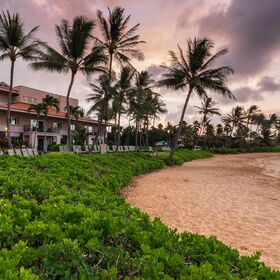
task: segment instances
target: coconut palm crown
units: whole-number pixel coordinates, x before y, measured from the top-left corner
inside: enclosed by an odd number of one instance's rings
[[[21,19],[18,13],[10,14],[8,10],[6,13],[3,10],[0,16],[0,60],[8,59],[11,61],[10,76],[10,82],[8,102],[7,115],[6,119],[7,133],[8,146],[12,149],[12,144],[10,134],[10,110],[12,98],[12,92],[14,76],[14,71],[15,63],[18,58],[29,61],[35,59],[39,48],[43,43],[33,37],[34,33],[38,30],[39,26],[37,26],[30,30],[29,32],[25,33],[24,28],[24,23]]]
[[[193,40],[189,39],[187,42],[186,50],[183,50],[178,44],[178,53],[171,51],[169,52],[171,59],[171,66],[161,66],[168,71],[163,75],[164,77],[159,83],[159,85],[175,90],[184,90],[188,89],[180,120],[178,129],[174,140],[174,144],[170,156],[172,158],[177,147],[178,142],[187,106],[192,93],[196,93],[200,97],[207,97],[206,91],[213,91],[229,98],[235,98],[226,84],[228,75],[233,73],[233,69],[228,66],[223,66],[215,68],[213,66],[214,62],[220,57],[224,55],[228,52],[226,48],[214,54],[212,52],[214,45],[210,40],[206,39],[194,38]]]
[[[67,141],[69,146],[71,142],[70,136],[71,137],[69,101],[71,91],[74,81],[75,75],[79,72],[85,74],[89,74],[96,72],[104,71],[103,63],[106,63],[107,59],[100,48],[95,46],[90,46],[93,39],[92,33],[94,26],[94,21],[90,20],[83,16],[76,16],[71,24],[68,20],[63,19],[60,24],[55,26],[57,39],[61,51],[59,52],[47,45],[44,50],[40,52],[40,56],[38,60],[31,64],[34,70],[47,70],[52,72],[67,73],[71,72],[71,78],[67,93],[66,105],[67,111],[68,134]]]

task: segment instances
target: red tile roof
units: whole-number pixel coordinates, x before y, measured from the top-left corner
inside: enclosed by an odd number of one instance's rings
[[[31,104],[21,103],[12,103],[11,106],[11,110],[20,111],[24,113],[30,113],[28,112],[30,105]],[[56,111],[56,109],[52,108],[51,107],[48,111],[48,115],[54,117],[64,118],[66,117],[66,113],[61,111]],[[97,123],[97,121],[89,117],[83,117],[85,118],[80,118],[79,121],[92,122]],[[3,108],[5,108],[6,109],[8,105],[6,104],[0,104],[0,109]]]

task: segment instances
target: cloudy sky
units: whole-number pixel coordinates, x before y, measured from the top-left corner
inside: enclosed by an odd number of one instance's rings
[[[178,44],[184,47],[188,38],[199,37],[207,37],[215,42],[216,50],[227,47],[230,52],[218,62],[232,66],[236,73],[229,79],[229,85],[238,101],[230,101],[213,94],[214,99],[219,102],[223,113],[228,112],[232,106],[239,104],[246,107],[255,104],[259,105],[265,113],[280,112],[280,0],[274,0],[135,0],[12,0],[0,0],[0,9],[19,12],[25,22],[26,31],[36,25],[41,25],[36,37],[48,42],[52,47],[57,47],[54,30],[54,26],[63,18],[71,20],[74,16],[82,14],[95,19],[97,8],[107,13],[107,7],[113,7],[118,4],[124,7],[127,15],[131,15],[131,26],[140,22],[139,34],[147,43],[141,47],[145,55],[145,60],[140,62],[134,60],[133,64],[140,70],[150,70],[156,79],[160,77],[160,70],[158,65],[169,63],[168,50],[176,50]],[[15,72],[15,85],[20,84],[56,93],[65,95],[70,76],[53,73],[39,72],[33,72],[25,62],[18,61]],[[168,108],[168,115],[161,120],[177,123],[184,98],[184,92],[172,92],[162,89],[161,92]],[[84,100],[91,91],[86,78],[79,75],[74,85],[72,97],[78,98],[83,106],[87,106]],[[9,82],[9,62],[0,63],[0,81]],[[193,97],[185,119],[190,121],[198,117],[194,112],[193,106],[198,105],[200,101],[195,97]]]

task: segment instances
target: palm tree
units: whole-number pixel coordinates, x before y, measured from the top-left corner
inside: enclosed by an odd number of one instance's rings
[[[94,140],[94,145],[97,141],[100,133],[103,120],[109,120],[109,113],[110,113],[108,109],[109,102],[112,98],[112,97],[116,95],[116,91],[115,87],[111,87],[109,84],[109,79],[108,74],[102,74],[98,79],[96,83],[90,85],[94,93],[93,94],[89,94],[86,100],[88,102],[92,102],[93,104],[90,108],[87,113],[87,115],[97,112],[98,116],[98,126],[97,133]],[[106,128],[104,131],[104,141],[106,137]]]
[[[223,120],[226,124],[230,124],[231,126],[230,136],[232,136],[233,132],[236,127],[239,127],[244,126],[244,122],[246,118],[245,111],[244,113],[244,108],[240,106],[235,106],[237,107],[232,108],[232,110],[230,114],[227,114],[227,116],[223,118]]]
[[[36,143],[37,135],[37,124],[40,117],[44,112],[45,111],[45,107],[43,103],[40,103],[36,104],[31,104],[29,107],[28,112],[35,111],[37,119],[36,117],[36,125],[34,139],[33,147],[35,147]],[[31,130],[33,131],[33,129],[31,126]]]
[[[151,79],[151,75],[146,71],[141,71],[143,72],[137,73],[136,77],[135,86],[129,98],[129,108],[128,112],[131,117],[135,120],[135,141],[137,149],[138,147],[138,134],[140,130],[142,121],[147,118],[148,113],[151,111],[149,101],[147,100],[152,93],[151,89],[154,85],[155,87],[155,82]],[[141,141],[141,136],[140,139]]]
[[[103,13],[99,9],[97,12],[97,19],[99,27],[101,31],[102,39],[94,37],[98,45],[102,48],[105,53],[109,58],[108,82],[111,86],[112,70],[113,61],[116,60],[120,65],[127,64],[131,66],[130,62],[133,57],[140,60],[143,59],[143,55],[141,51],[135,48],[140,44],[146,42],[139,40],[140,36],[135,34],[139,27],[140,23],[137,24],[130,28],[128,26],[130,15],[126,17],[124,14],[124,9],[118,6],[111,10],[108,7],[109,14],[108,18],[104,17]],[[107,105],[103,114],[106,115]],[[105,130],[106,128],[106,119],[105,121]],[[103,119],[103,116],[100,117]]]
[[[85,114],[84,109],[79,106],[73,106],[69,105],[70,119],[70,128],[71,126],[71,119],[72,117],[76,119],[74,120],[79,120],[79,119],[84,117]]]
[[[70,149],[71,139],[71,121],[69,105],[70,94],[76,74],[80,72],[84,74],[88,74],[96,72],[104,71],[104,67],[102,66],[107,60],[101,49],[97,47],[93,47],[89,53],[88,51],[91,42],[93,38],[92,33],[94,26],[94,22],[83,16],[76,16],[71,25],[69,21],[63,19],[60,24],[55,26],[57,39],[61,52],[59,52],[49,46],[45,46],[45,50],[41,51],[39,59],[30,65],[36,70],[47,70],[52,72],[55,71],[61,73],[71,73],[70,83],[68,88],[66,101],[68,133],[67,143]]]
[[[169,52],[171,59],[171,66],[161,66],[169,72],[164,74],[164,78],[160,81],[159,85],[176,90],[183,90],[188,88],[188,91],[182,111],[178,129],[174,140],[174,144],[170,154],[171,159],[172,158],[177,147],[186,110],[189,100],[194,91],[199,97],[207,97],[206,90],[214,91],[226,97],[233,98],[234,97],[229,89],[226,85],[227,75],[233,73],[233,69],[228,66],[224,66],[216,68],[212,68],[212,65],[218,57],[227,54],[227,49],[224,49],[212,55],[211,51],[214,47],[213,43],[207,39],[200,39],[196,38],[193,40],[188,40],[185,54],[180,46],[178,46],[178,54],[172,51]]]
[[[210,118],[211,116],[216,115],[221,115],[218,108],[216,107],[215,107],[218,103],[212,100],[213,99],[209,97],[205,97],[201,103],[201,107],[197,106],[193,106],[198,109],[198,113],[202,115],[202,125],[201,134],[204,132],[206,125],[210,124],[211,119]],[[204,142],[204,146],[205,148],[206,140],[206,136]]]
[[[116,99],[117,109],[118,120],[117,123],[117,135],[116,150],[118,151],[120,143],[120,123],[121,115],[124,109],[122,105],[127,104],[130,95],[132,91],[132,81],[135,71],[135,70],[128,66],[124,66],[126,67],[123,67],[119,76],[116,87],[117,89]]]
[[[84,117],[85,113],[84,109],[79,106],[72,106],[70,105],[69,107],[70,117],[74,117],[76,120],[80,120],[79,119]]]
[[[249,126],[250,124],[250,129],[252,133],[252,129],[253,121],[254,117],[260,113],[261,112],[257,105],[252,105],[246,110],[245,114],[247,119],[247,123],[246,125],[248,132],[249,130]],[[250,137],[251,139],[251,136]]]
[[[50,108],[55,108],[58,112],[59,110],[59,103],[58,99],[52,96],[48,95],[46,95],[42,100],[42,102],[35,105],[35,104],[30,105],[29,110],[30,111],[36,111],[38,117],[41,113],[44,115],[44,152],[47,152],[47,117],[49,109]]]
[[[12,149],[12,145],[10,131],[10,112],[14,74],[15,63],[18,58],[29,61],[35,59],[38,49],[42,43],[39,41],[33,38],[34,33],[38,30],[39,26],[37,26],[32,29],[27,33],[24,32],[24,23],[21,19],[18,13],[13,14],[11,15],[8,10],[6,13],[2,11],[2,14],[0,14],[0,52],[2,53],[0,56],[0,60],[8,59],[11,61],[9,93],[6,123],[7,127],[7,135],[8,147]]]

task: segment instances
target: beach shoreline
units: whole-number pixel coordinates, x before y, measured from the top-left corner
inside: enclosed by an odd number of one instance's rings
[[[170,227],[175,228],[180,232],[185,231],[202,234],[206,236],[214,235],[224,243],[239,250],[242,255],[249,255],[256,251],[260,251],[262,255],[261,260],[274,269],[280,270],[280,253],[279,249],[280,237],[280,154],[272,153],[260,153],[256,154],[218,155],[212,158],[193,161],[180,166],[170,167],[148,174],[136,177],[129,187],[123,189],[122,194],[131,205],[139,208],[153,217],[160,217],[162,221]]]

